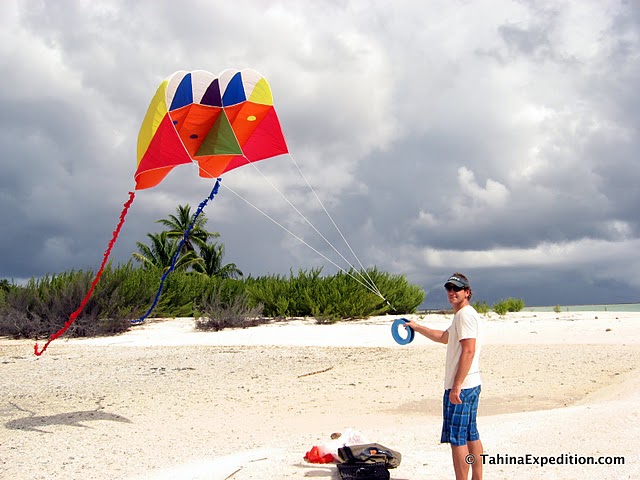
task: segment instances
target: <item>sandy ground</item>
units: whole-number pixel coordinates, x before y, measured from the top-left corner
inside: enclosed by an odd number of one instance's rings
[[[151,322],[118,336],[93,339],[55,340],[41,358],[33,355],[33,342],[0,339],[1,396],[0,401],[0,479],[295,479],[299,478],[338,479],[336,465],[307,464],[302,457],[312,446],[330,442],[329,434],[353,427],[370,441],[380,443],[403,453],[402,464],[390,473],[393,480],[440,479],[453,478],[449,446],[439,444],[442,386],[445,347],[418,336],[409,346],[396,345],[389,330],[394,317],[381,317],[332,325],[317,325],[311,320],[298,320],[235,331],[195,332],[191,318]],[[480,359],[484,381],[478,424],[485,448],[484,471],[487,479],[585,479],[640,479],[640,313],[587,312],[554,314],[524,312],[501,318],[494,315],[486,320],[487,340]],[[624,457],[625,465],[574,465],[588,457]],[[533,462],[559,456],[563,465],[508,465],[506,457],[527,461]],[[429,314],[418,321],[439,328],[446,328],[452,317]]]

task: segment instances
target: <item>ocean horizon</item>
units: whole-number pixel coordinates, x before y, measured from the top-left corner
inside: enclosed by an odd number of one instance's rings
[[[534,306],[525,306],[521,311],[528,312],[554,312],[558,306],[561,312],[582,312],[586,311],[619,312],[640,312],[640,303],[624,303],[620,304],[596,304],[574,305],[566,305]],[[449,306],[438,308],[426,308],[417,310],[420,313],[431,313],[441,311],[447,311],[451,309],[450,304]]]
[[[640,312],[640,303],[625,303],[621,304],[598,304],[576,305],[541,306],[527,306],[521,311],[540,312],[554,312],[558,306],[561,312],[603,311],[614,312]]]

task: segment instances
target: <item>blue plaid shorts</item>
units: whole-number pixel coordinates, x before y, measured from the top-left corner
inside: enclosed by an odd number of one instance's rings
[[[449,399],[450,390],[445,390],[443,398],[443,424],[441,438],[441,443],[449,443],[454,446],[463,446],[469,441],[479,440],[479,435],[476,422],[477,412],[481,387],[477,386],[472,388],[462,390],[460,395],[462,402],[461,404],[452,404]]]

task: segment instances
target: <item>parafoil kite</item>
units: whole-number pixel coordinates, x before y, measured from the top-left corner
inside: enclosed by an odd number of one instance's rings
[[[270,87],[266,80],[256,72],[250,70],[236,71],[227,70],[218,77],[204,71],[176,72],[161,83],[149,107],[138,136],[138,168],[134,176],[137,190],[154,187],[176,166],[196,162],[202,177],[215,178],[232,169],[260,160],[287,153],[288,149],[274,107]]]
[[[287,145],[274,107],[270,86],[264,77],[252,70],[226,70],[217,76],[205,71],[198,70],[193,72],[179,71],[166,78],[159,86],[149,106],[138,135],[137,154],[137,169],[134,174],[135,190],[129,193],[129,197],[120,215],[120,220],[104,254],[103,261],[86,296],[79,307],[59,331],[51,335],[40,351],[37,342],[33,348],[36,355],[41,355],[52,341],[64,334],[79,315],[91,296],[99,280],[137,190],[147,189],[157,186],[177,166],[196,162],[201,178],[218,178],[210,195],[199,206],[192,221],[192,226],[207,202],[217,193],[221,175],[235,168],[261,160],[288,153]],[[159,297],[164,280],[175,264],[176,257],[171,268],[163,276],[154,303],[142,320],[151,312]]]

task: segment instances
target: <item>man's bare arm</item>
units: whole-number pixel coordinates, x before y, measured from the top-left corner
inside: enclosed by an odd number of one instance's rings
[[[415,331],[435,342],[446,344],[448,343],[449,333],[447,330],[443,331],[429,328],[425,326],[419,324],[412,320],[405,323],[406,326],[411,328]]]

